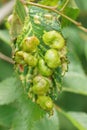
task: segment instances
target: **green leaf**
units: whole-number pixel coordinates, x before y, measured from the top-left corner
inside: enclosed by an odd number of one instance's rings
[[[15,11],[19,18],[22,23],[24,23],[25,15],[26,17],[26,12],[23,4],[21,4],[23,3],[19,1],[21,0],[16,0],[15,9]]]
[[[9,63],[7,63],[7,62],[0,59],[0,81],[1,81],[7,78],[12,76],[14,70],[13,69],[13,65]]]
[[[67,27],[63,29],[63,34],[66,39],[67,46],[69,49],[70,53],[69,54],[71,53],[72,56],[72,52],[75,56],[76,54],[79,60],[80,58],[80,57],[84,52],[84,50],[85,44],[83,44],[84,42],[83,38],[81,37],[85,35],[84,34],[80,32],[77,28],[73,27]]]
[[[13,102],[14,101],[19,97],[20,93],[20,84],[19,80],[13,77],[9,78],[7,78],[7,79],[2,81],[0,84],[0,105],[8,104]]]
[[[10,36],[7,30],[0,30],[0,52],[6,55],[6,56],[11,57],[12,55],[12,51],[10,46],[9,46],[11,41],[10,38]],[[1,59],[0,60],[0,74],[1,72],[0,77],[0,81],[10,76],[12,76],[13,72],[13,65],[9,63],[8,63],[5,61]]]
[[[79,8],[84,11],[84,10],[87,11],[87,2],[84,0],[75,0]]]
[[[61,27],[60,22],[56,20],[57,15],[54,13],[47,11],[49,10],[44,10],[44,9],[32,6],[30,6],[29,9],[30,16],[30,20],[32,27],[32,35],[35,35],[39,38],[40,42],[39,48],[40,50],[40,56],[42,52],[43,53],[47,51],[48,47],[48,46],[45,45],[43,41],[41,36],[43,35],[45,31],[48,31],[55,30],[59,32],[61,31]]]
[[[85,47],[84,51],[85,50],[86,61],[87,59],[87,43],[86,41]]]
[[[17,14],[14,12],[12,21],[10,31],[11,37],[14,41],[15,40],[22,30],[23,26],[23,25]]]
[[[26,13],[24,5],[23,6],[22,2],[19,1],[21,0],[16,0],[16,1],[13,14],[13,18],[12,19],[10,32],[12,39],[15,40],[22,30],[25,19],[26,15]]]
[[[65,7],[64,13],[65,15],[75,20],[79,14],[79,9],[76,9],[68,7],[66,9]],[[62,18],[62,22],[61,23],[62,27],[65,27],[70,25],[72,23],[70,21],[64,18]]]
[[[79,130],[86,130],[87,128],[87,114],[83,112],[66,112],[64,111],[60,108],[56,109],[58,110],[59,120],[61,119],[61,115],[62,116],[66,118],[62,118],[62,122],[63,120],[62,124],[63,125],[61,126],[66,125],[65,128],[65,129],[70,130],[68,129],[69,125],[68,127],[69,124],[65,125],[67,124],[64,123],[64,119],[66,123],[66,119],[68,122],[69,120],[68,124],[69,122],[71,123],[72,127],[77,127],[75,128],[77,129],[73,128],[76,130],[78,129]]]
[[[15,108],[9,105],[10,106],[3,105],[5,106],[0,106],[0,125],[6,127],[10,127],[15,113]]]
[[[82,73],[74,72],[68,72],[65,77],[64,80],[64,84],[63,91],[67,91],[76,93],[80,94],[85,95],[87,96],[87,86],[86,88],[87,84],[87,78],[84,74],[83,76]]]
[[[16,113],[15,117],[13,121],[12,128],[12,130],[31,130],[33,126],[35,121],[39,120],[43,116],[45,112],[41,109],[40,108],[39,106],[38,106],[30,100],[24,95],[22,95],[19,99],[18,101],[17,108],[18,109]]]
[[[62,115],[63,113],[65,117],[70,121],[71,121],[72,124],[79,130],[86,130],[87,128],[87,122],[86,124],[87,120],[87,114],[82,112],[69,112],[67,113],[63,112]]]
[[[72,123],[69,119],[68,120],[67,113],[65,112],[60,112],[59,110],[58,114],[59,120],[59,126],[60,130],[78,130]]]
[[[69,7],[78,8],[77,3],[76,5],[76,0],[70,0],[69,3]]]
[[[38,105],[34,103],[24,95],[22,95],[19,99],[17,104],[18,108],[17,112],[13,121],[12,128],[12,130],[38,130],[43,129],[41,130],[46,130],[50,129],[51,130],[56,129],[54,130],[59,130],[59,125],[57,113],[54,110],[54,115],[50,117],[48,116],[50,115],[46,114],[47,113],[43,111]]]
[[[53,6],[57,5],[59,0],[52,0],[54,1],[50,0],[41,0],[41,2],[40,3],[44,5]]]
[[[69,121],[70,119],[73,124],[74,125],[79,129],[77,130],[87,130],[87,114],[83,112],[68,112],[69,117],[68,115],[69,119]]]
[[[5,43],[10,44],[10,40],[11,42],[9,34],[7,30],[0,30],[0,40],[4,41]]]
[[[64,91],[67,91],[76,93],[80,94],[87,95],[87,88],[86,90],[87,86],[86,88],[87,84],[87,77],[85,73],[87,67],[85,68],[86,61],[87,60],[83,59],[84,54],[85,56],[84,50],[85,44],[81,44],[85,42],[84,41],[81,37],[81,35],[78,30],[77,30],[73,28],[65,28],[63,31],[63,33],[65,37],[66,39],[67,37],[67,44],[69,52],[68,53],[68,57],[70,62],[69,67],[69,69],[64,78],[64,82],[63,87],[64,85]],[[84,65],[83,63],[84,60]]]
[[[69,118],[76,127],[80,130],[87,130],[87,122],[86,124],[87,120],[87,114],[83,112],[68,112],[70,118]]]
[[[56,30],[56,31],[61,32],[61,28],[59,20],[57,20],[57,14],[52,12],[47,11],[49,10],[44,10],[44,9],[37,7],[28,5],[30,6],[28,6],[29,10],[29,14],[27,14],[27,16],[25,20],[24,26],[21,33],[20,34],[17,39],[16,45],[19,49],[20,48],[20,44],[22,44],[22,43],[26,37],[33,35],[35,35],[40,41],[40,45],[38,47],[38,52],[41,57],[43,57],[45,52],[46,52],[49,47],[46,45],[45,44],[43,41],[42,36],[46,30],[47,31]],[[59,79],[54,82],[59,82],[58,84],[56,83],[56,85],[61,84],[60,81],[58,80],[62,78],[60,78],[61,76],[61,74],[59,78],[58,76]]]
[[[6,55],[10,57],[11,57],[12,54],[11,53],[12,49],[11,51],[10,42],[10,37],[8,33],[8,31],[2,30],[4,31],[0,31],[0,52],[1,52]]]
[[[0,125],[0,130],[9,130],[9,128],[1,126]]]
[[[56,111],[55,111],[53,116],[49,117],[48,115],[43,118],[40,120],[34,123],[34,128],[33,126],[32,130],[54,130],[52,129],[57,130],[59,130],[59,122],[58,117]]]

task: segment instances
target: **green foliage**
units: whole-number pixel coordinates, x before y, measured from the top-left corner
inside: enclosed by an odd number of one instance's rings
[[[56,129],[54,130],[59,130],[59,121],[57,116],[57,112],[55,111],[54,115],[50,117],[48,117],[48,115],[45,117],[44,117],[40,120],[34,123],[34,125],[32,129],[33,130],[42,130],[40,129],[45,130],[51,129],[50,130]]]
[[[13,122],[12,129],[15,130],[29,130],[27,129],[31,130],[34,124],[34,122],[38,121],[39,119],[43,117],[44,113],[36,104],[31,102],[23,93],[18,100],[17,105],[17,109]]]
[[[68,16],[73,19],[76,19],[79,14],[79,9],[75,8],[76,9],[69,7],[68,7],[64,9],[64,14],[66,14]],[[64,18],[62,18],[62,27],[68,26],[72,23],[71,22]]]
[[[9,105],[2,105],[4,106],[0,106],[0,126],[2,126],[10,128],[12,122],[15,112],[15,108],[13,106]]]
[[[24,20],[26,15],[26,12],[24,7],[23,4],[19,0],[16,0],[16,5],[15,6],[16,9],[14,13],[16,12],[18,14],[19,18],[23,24],[24,23]],[[21,9],[19,10],[19,8]],[[20,11],[21,10],[21,11]],[[22,15],[21,15],[22,14]]]
[[[10,42],[10,37],[7,30],[0,30],[0,40],[1,40],[6,43],[9,44]]]
[[[68,113],[70,117],[68,118],[72,118],[69,120],[72,120],[73,124],[80,130],[82,130],[87,129],[87,125],[86,122],[87,118],[87,114],[86,113],[76,112],[78,113],[74,112],[68,112]]]
[[[49,1],[45,0],[41,0],[41,2],[40,3],[44,5],[53,6],[57,5],[59,0],[53,0],[55,1],[47,0]]]
[[[40,39],[41,45],[40,43],[38,51],[41,55],[42,58],[44,56],[43,55],[49,47],[43,43],[43,39],[39,37],[45,33],[44,31],[45,29],[48,31],[55,30],[60,32],[62,31],[62,33],[65,39],[67,46],[68,50],[68,54],[67,56],[70,63],[69,64],[68,71],[64,77],[64,79],[62,85],[62,92],[58,94],[57,90],[54,90],[55,94],[59,95],[58,96],[54,110],[54,114],[53,115],[49,117],[49,115],[34,102],[32,102],[29,98],[26,93],[25,84],[24,80],[23,80],[28,68],[26,66],[24,73],[20,77],[23,84],[24,85],[21,84],[20,79],[19,79],[17,74],[13,75],[15,70],[15,68],[9,63],[0,59],[0,130],[56,130],[86,130],[87,128],[87,103],[86,105],[87,99],[87,38],[86,34],[82,32],[79,30],[68,21],[64,18],[62,18],[60,22],[55,18],[60,17],[60,16],[54,13],[38,7],[32,6],[29,5],[28,7],[30,14],[30,19],[28,16],[26,20],[26,25],[28,24],[29,25],[24,27],[24,31],[22,34],[21,32],[23,28],[24,20],[26,16],[26,12],[25,8],[22,3],[21,4],[19,0],[16,0],[16,3],[14,15],[13,24],[11,24],[11,38],[12,38],[14,42],[18,36],[19,38],[18,42],[17,40],[18,46],[17,45],[17,44],[14,46],[19,47],[20,44],[24,42],[23,38],[28,36],[29,35],[35,34]],[[5,28],[4,30],[0,30],[0,52],[10,57],[12,57],[11,41],[9,37],[8,31]],[[72,19],[76,19],[78,15],[79,10],[74,8],[69,4],[68,4],[63,13],[67,15]],[[59,5],[60,5],[58,9],[61,9],[66,1],[67,0],[54,1],[49,3],[49,1],[41,0],[42,4],[51,5],[56,5],[57,1]],[[84,0],[75,0],[77,4],[82,10],[86,10],[87,8],[86,1]],[[55,73],[56,78],[53,79],[61,82],[61,76]],[[60,72],[61,70],[56,69],[55,72],[57,71]],[[30,69],[31,73],[28,74],[32,74],[32,68],[31,71]],[[61,22],[62,24],[62,30],[61,28]],[[42,48],[43,52],[40,52]],[[29,77],[31,75],[28,75],[28,79]],[[21,38],[19,34],[21,34]],[[81,16],[78,17],[82,18]]]
[[[27,11],[27,16],[25,17],[24,26],[21,32],[18,36],[15,45],[15,41],[13,41],[13,45],[15,48],[14,61],[15,59],[15,67],[18,72],[18,73],[21,78],[21,74],[24,78],[24,81],[22,78],[22,82],[25,82],[24,87],[24,89],[28,88],[27,89],[26,93],[28,93],[29,97],[41,106],[42,108],[48,111],[48,104],[46,108],[45,106],[44,108],[38,101],[39,97],[37,96],[42,93],[42,89],[45,95],[51,97],[48,99],[53,98],[56,98],[58,93],[58,90],[56,89],[60,89],[61,86],[62,76],[66,71],[66,70],[63,66],[63,64],[66,64],[67,67],[67,61],[66,52],[67,54],[66,46],[64,38],[61,33],[61,27],[59,23],[61,22],[57,21],[59,22],[56,21],[57,17],[56,13],[53,13],[38,7],[26,6],[26,7],[29,12]],[[37,65],[39,61],[40,57],[42,57],[44,61],[48,68],[53,70],[53,74],[52,72],[51,75],[48,75],[47,79],[52,81],[54,84],[48,89],[50,90],[45,92],[43,88],[43,83],[41,84],[40,82],[41,89],[39,89],[38,85],[34,85],[32,89],[32,84],[34,76],[36,76],[40,75],[38,65]],[[37,48],[36,49],[34,52],[28,50],[29,46],[28,45],[32,44],[34,47],[34,44],[37,44]],[[19,8],[19,12],[18,9],[16,5],[14,10],[17,14],[21,22],[20,9],[22,8]],[[19,68],[22,64],[23,72],[26,67],[29,68],[25,75],[19,69]],[[46,42],[47,37],[49,39],[49,43],[53,41],[52,46],[46,45],[45,45],[47,41]],[[46,102],[44,104],[46,107],[46,103],[50,104],[49,99],[48,102]],[[26,40],[31,38],[31,43],[30,40],[29,41],[29,42]],[[52,106],[49,110],[50,112],[53,107]],[[32,73],[29,71],[31,68],[32,72]],[[36,68],[36,73],[34,73],[34,71]],[[46,30],[48,35],[45,34]],[[27,76],[30,75],[28,80]],[[21,6],[19,3],[15,3],[18,4],[19,4],[20,7]],[[62,53],[64,52],[64,49],[66,53]],[[52,48],[54,49],[50,49],[50,47]],[[58,50],[58,51],[56,50],[57,48]],[[57,72],[55,70],[56,68]],[[49,26],[50,23],[50,28]],[[60,28],[55,28],[58,27]],[[53,30],[55,31],[50,31]],[[58,79],[60,78],[61,80]],[[17,9],[17,13],[16,11]],[[50,34],[50,38],[49,36]],[[26,46],[27,44],[27,48]],[[29,82],[30,80],[30,84]]]
[[[86,0],[75,0],[78,6],[81,10],[86,11],[87,9],[87,2],[84,1]]]
[[[64,118],[66,118],[65,126],[61,126],[61,127],[64,127],[65,129],[67,128],[67,130],[71,129],[71,130],[74,129],[74,130],[86,130],[87,128],[86,120],[87,120],[87,114],[83,112],[67,112],[65,113],[64,111],[61,111],[60,113],[57,114],[60,114],[61,113],[60,120],[61,120],[61,122],[63,123],[62,121],[64,120]],[[72,124],[74,125],[72,126]],[[67,123],[67,126],[66,126]],[[71,124],[70,124],[71,123]],[[62,124],[61,124],[62,125]],[[68,126],[68,127],[67,127]]]
[[[19,86],[20,88],[20,83],[19,85],[20,81],[19,83],[18,80],[13,77],[9,78],[8,78],[0,83],[0,105],[8,104],[16,100],[18,97],[20,93],[19,88],[20,90]]]

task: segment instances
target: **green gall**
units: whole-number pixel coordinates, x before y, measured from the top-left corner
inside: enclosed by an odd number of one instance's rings
[[[33,85],[32,89],[33,93],[38,95],[42,95],[46,94],[49,90],[50,85],[48,81],[49,80],[47,80],[43,77],[36,76],[33,81]]]
[[[38,61],[37,58],[29,53],[24,53],[24,59],[27,64],[33,67],[36,66]]]
[[[34,85],[38,83],[42,78],[45,78],[41,76],[35,76],[33,79],[33,83]]]
[[[47,77],[52,75],[52,71],[53,73],[52,69],[51,69],[46,65],[44,60],[42,59],[40,59],[38,63],[38,66],[40,74],[44,75],[42,76],[47,76]]]
[[[19,51],[15,53],[14,59],[16,63],[21,64],[26,64],[26,62],[24,60],[23,56],[23,52],[21,51]]]
[[[21,61],[22,62],[23,62],[33,67],[37,65],[37,61],[39,61],[35,58],[37,57],[35,57],[29,53],[27,53],[23,51],[19,51],[16,53],[17,57],[20,57]]]
[[[22,50],[26,52],[34,52],[39,44],[40,43],[39,39],[35,36],[30,36],[32,37],[27,37],[24,41],[21,46]]]
[[[45,56],[45,60],[48,66],[48,67],[52,68],[56,68],[60,65],[61,61],[60,62],[60,57],[57,50],[53,49],[49,49],[46,53]]]
[[[44,43],[52,48],[60,50],[64,47],[65,43],[65,41],[62,35],[58,32],[53,30],[54,31],[45,32],[44,36],[43,34],[43,39]]]
[[[51,98],[47,96],[38,96],[37,103],[38,104],[39,104],[41,108],[47,111],[52,111],[53,107],[53,103]]]

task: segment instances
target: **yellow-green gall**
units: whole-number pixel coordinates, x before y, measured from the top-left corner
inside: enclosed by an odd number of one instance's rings
[[[42,77],[36,76],[33,81],[33,85],[32,90],[34,94],[39,95],[44,95],[49,91],[50,83],[48,82],[49,81],[44,78],[45,77],[40,76]]]
[[[65,41],[62,35],[58,32],[54,30],[53,31],[45,32],[43,36],[43,39],[44,43],[52,48],[60,50],[64,47],[65,43]]]
[[[19,51],[15,54],[18,55],[16,56],[20,58],[21,62],[23,62],[33,67],[37,65],[37,61],[38,61],[36,57],[35,57],[29,53],[27,53],[23,51]]]
[[[49,49],[46,53],[45,56],[45,60],[48,66],[48,67],[52,68],[56,68],[60,65],[61,61],[60,62],[60,57],[57,50],[53,49]]]
[[[14,59],[16,63],[21,64],[26,64],[26,62],[24,60],[23,55],[23,51],[19,51],[15,53]]]
[[[39,59],[38,66],[40,74],[44,75],[42,76],[47,76],[47,77],[52,75],[52,71],[53,73],[52,69],[51,69],[48,67],[43,59]]]
[[[30,36],[32,37],[27,37],[24,41],[21,46],[22,50],[26,52],[34,52],[39,44],[40,43],[39,39],[35,36]]]
[[[52,111],[53,107],[53,102],[51,98],[47,96],[39,96],[37,100],[37,104],[39,104],[41,108],[47,111]]]

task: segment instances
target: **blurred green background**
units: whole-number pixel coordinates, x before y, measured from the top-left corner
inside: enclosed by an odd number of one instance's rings
[[[64,110],[68,112],[69,111],[74,112],[72,111],[79,112],[83,112],[87,113],[87,33],[85,33],[80,30],[75,26],[73,25],[68,26],[70,27],[64,27],[62,31],[65,38],[66,38],[68,50],[68,57],[70,62],[69,65],[69,70],[66,74],[64,78],[63,85],[63,90],[59,95],[59,97],[57,101],[56,100],[56,104],[62,108]],[[6,21],[6,17],[0,25],[0,52],[4,54],[9,57],[11,57],[11,51],[12,51],[10,46],[11,44],[10,37],[7,28]],[[14,69],[13,65],[1,59],[0,60],[0,82],[5,79],[13,75]],[[81,22],[84,27],[87,27],[87,1],[85,0],[75,0],[77,6],[80,10],[80,13],[78,19],[77,17],[77,21]],[[60,124],[61,130],[77,130],[68,119],[65,118],[64,115],[63,115],[59,113],[60,120]],[[0,0],[0,6],[1,8],[10,0]],[[0,130],[7,130],[3,128],[5,127],[0,127]],[[74,7],[74,4],[73,5]]]

